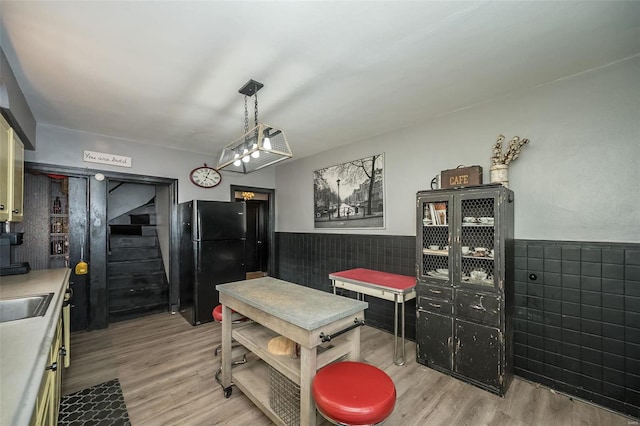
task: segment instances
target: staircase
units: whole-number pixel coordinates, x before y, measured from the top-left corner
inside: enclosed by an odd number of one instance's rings
[[[168,308],[168,285],[155,227],[154,225],[142,224],[115,225],[110,225],[108,269],[107,273],[108,281],[108,306],[109,322],[115,322],[160,312],[166,312]]]

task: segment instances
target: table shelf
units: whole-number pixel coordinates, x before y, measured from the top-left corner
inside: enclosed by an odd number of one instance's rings
[[[279,336],[279,334],[257,323],[253,323],[249,325],[235,328],[232,335],[235,340],[257,356],[269,364],[285,376],[296,384],[300,384],[300,360],[297,358],[292,358],[287,355],[274,355],[268,351],[268,344],[271,339]],[[236,372],[235,368],[232,373],[235,381]]]
[[[272,409],[269,402],[269,365],[259,358],[255,358],[244,364],[233,367],[233,382],[243,393],[246,396],[277,425],[287,426]]]

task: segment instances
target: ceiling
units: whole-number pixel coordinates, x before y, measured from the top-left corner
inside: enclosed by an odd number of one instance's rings
[[[295,159],[418,123],[463,108],[640,54],[640,2],[516,2],[494,1],[457,2],[349,1],[326,2],[210,1],[1,1],[0,10],[2,47],[38,123],[218,156],[224,146],[244,133],[244,102],[237,90],[251,78],[265,84],[258,94],[260,121],[284,129]]]

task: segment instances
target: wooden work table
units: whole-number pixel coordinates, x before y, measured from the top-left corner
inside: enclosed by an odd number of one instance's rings
[[[300,387],[300,425],[316,425],[316,412],[311,391],[311,383],[318,369],[344,356],[351,360],[360,360],[360,328],[353,325],[364,318],[364,311],[369,305],[365,302],[349,299],[269,277],[256,279],[217,285],[223,307],[222,340],[222,385],[226,396],[230,397],[232,382],[262,410],[271,420],[280,425],[285,424],[272,409],[269,403],[269,365]],[[279,335],[284,336],[301,345],[299,358],[274,355],[267,351],[268,340]],[[231,350],[232,338],[255,354],[259,358],[231,369]],[[232,309],[250,318],[252,323],[232,326],[230,319]],[[350,327],[354,327],[327,343],[323,343],[320,335],[333,335]]]

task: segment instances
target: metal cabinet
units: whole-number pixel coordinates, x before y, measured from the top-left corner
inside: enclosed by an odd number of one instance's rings
[[[483,185],[458,189],[422,191],[417,193],[417,256],[416,273],[418,281],[416,288],[417,304],[417,362],[446,373],[503,396],[512,378],[513,364],[512,321],[513,299],[513,192],[500,185]]]

